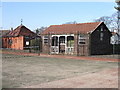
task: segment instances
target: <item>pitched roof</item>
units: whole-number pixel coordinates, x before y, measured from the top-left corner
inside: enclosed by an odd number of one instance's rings
[[[42,34],[49,34],[47,33],[56,34],[62,34],[75,33],[80,32],[81,33],[85,33],[85,34],[89,32],[93,31],[102,23],[104,22],[93,22],[91,23],[82,23],[74,24],[70,24],[56,25],[52,25],[49,27],[44,31],[43,32]]]
[[[9,30],[0,30],[0,36],[4,36],[6,35],[11,31]]]
[[[7,36],[14,36],[12,37],[17,36],[35,36],[36,34],[23,25],[18,26],[16,29],[15,29],[6,35]]]

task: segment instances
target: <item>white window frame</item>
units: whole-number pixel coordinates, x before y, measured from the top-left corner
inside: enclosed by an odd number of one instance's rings
[[[26,44],[27,46],[31,44],[30,43],[29,41],[26,41]]]
[[[102,31],[100,34],[100,41],[103,41],[104,33]]]
[[[101,26],[101,30],[99,31],[103,31],[103,26]]]
[[[48,36],[44,36],[43,38],[44,44],[47,44],[48,42],[49,37]]]
[[[86,40],[87,38],[83,36],[79,35],[78,42],[79,45],[85,45],[86,44]]]

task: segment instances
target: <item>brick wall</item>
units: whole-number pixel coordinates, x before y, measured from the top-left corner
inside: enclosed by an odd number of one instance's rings
[[[78,34],[75,34],[74,37],[74,50],[73,54],[76,55],[80,55],[78,56],[85,55],[89,55],[89,38],[88,34],[85,34],[84,37],[86,37],[86,41],[84,42],[87,44],[83,45],[78,45]],[[51,45],[51,43],[50,44],[48,43],[44,43],[43,36],[42,37],[42,52],[47,53],[51,52],[50,51]],[[49,41],[51,42],[51,40]]]
[[[23,50],[23,45],[24,37],[22,36],[18,37],[7,37],[2,39],[3,41],[3,48],[9,48],[14,49]],[[13,41],[12,42],[10,45],[9,40]]]
[[[77,46],[78,42],[78,37],[76,33],[74,36],[74,54],[77,55],[78,51],[78,44]]]
[[[85,56],[89,55],[89,38],[88,34],[86,34],[82,35],[86,38],[85,43],[86,44],[82,45],[78,44],[79,35],[81,34],[75,34],[74,39],[75,40],[74,43],[74,54],[80,56],[84,56],[85,54]]]
[[[91,33],[87,34],[82,34],[80,33],[74,34],[74,53],[72,54],[80,56],[83,55],[87,56],[90,55],[105,54],[112,54],[112,45],[110,44],[110,40],[111,34],[107,27],[103,24],[102,23],[99,27],[98,25],[98,28]],[[41,41],[43,41],[42,43],[43,49],[42,47],[43,51],[43,52],[48,53],[50,52],[50,49],[51,43],[49,45],[48,43],[44,44],[44,40]],[[78,35],[81,35],[85,37],[86,38],[85,43],[86,44],[83,44],[79,45],[78,42]],[[100,37],[101,32],[103,33],[103,40],[100,39],[101,35]],[[103,31],[101,31],[101,26],[102,27],[103,27]],[[49,41],[51,42],[51,40]]]
[[[24,43],[24,37],[22,36],[18,37],[13,37],[12,40],[13,41],[12,44],[11,48],[21,50],[23,50],[24,45],[23,47]]]
[[[44,36],[40,36],[42,37],[42,52],[45,53],[49,53],[50,51],[50,47],[51,43],[45,43],[44,42]],[[49,42],[51,41],[49,38]]]

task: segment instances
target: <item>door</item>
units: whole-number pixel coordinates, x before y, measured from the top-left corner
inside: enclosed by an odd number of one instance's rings
[[[66,46],[65,40],[65,36],[60,36],[59,39],[59,52],[63,54],[65,53],[65,47],[66,49],[65,44]]]
[[[57,36],[53,36],[52,38],[52,42],[51,45],[52,43],[51,48],[51,54],[58,54],[59,52],[59,51],[58,38]]]

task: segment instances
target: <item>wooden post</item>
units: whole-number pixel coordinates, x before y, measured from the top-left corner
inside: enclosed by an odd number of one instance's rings
[[[50,33],[48,31],[48,51],[49,49],[48,53],[50,56]]]
[[[67,44],[67,36],[65,36],[65,55],[67,52],[66,53]]]
[[[59,52],[59,35],[58,37],[58,54]]]
[[[39,36],[38,37],[38,44],[39,42],[38,47],[38,55],[40,55],[40,50],[41,40]]]
[[[79,56],[79,32],[77,32],[77,56]]]
[[[90,57],[91,53],[91,35],[92,34],[88,33],[88,54]]]
[[[71,43],[71,39],[72,41],[71,36],[71,32],[70,35],[70,55],[72,52],[71,46],[72,48]]]
[[[30,36],[28,36],[29,38],[29,53],[31,53],[31,49],[30,44],[31,46],[30,40]]]

